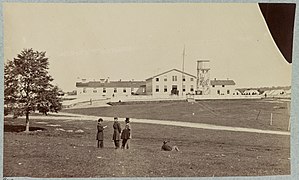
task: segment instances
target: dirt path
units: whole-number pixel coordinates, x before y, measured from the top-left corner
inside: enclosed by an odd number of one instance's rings
[[[175,126],[186,127],[204,129],[214,130],[231,131],[239,132],[258,133],[267,134],[286,135],[290,135],[290,132],[284,131],[263,130],[260,129],[248,128],[239,127],[223,126],[209,124],[199,123],[184,122],[178,121],[161,120],[143,119],[139,119],[131,118],[131,122],[142,123],[155,124],[166,125]],[[75,114],[58,112],[60,113],[57,114],[61,116],[34,116],[35,119],[50,119],[69,120],[91,120],[95,121],[100,117],[96,116],[91,116]],[[113,117],[104,117],[100,116],[106,121],[113,121]]]

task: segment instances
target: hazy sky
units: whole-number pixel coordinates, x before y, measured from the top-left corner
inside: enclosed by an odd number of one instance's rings
[[[196,75],[196,61],[202,59],[209,59],[211,68],[211,78],[224,79],[229,78],[235,80],[238,87],[253,87],[287,85],[291,85],[291,65],[286,62],[274,43],[265,23],[257,4],[211,4],[207,3],[187,4],[103,4],[52,4],[4,3],[4,59],[12,60],[24,48],[32,48],[39,51],[46,51],[50,64],[50,73],[54,78],[57,85],[64,90],[69,91],[75,89],[75,83],[78,78],[97,79],[110,77],[111,80],[143,80],[157,74],[173,68],[182,69],[182,54],[184,46],[186,46],[185,71],[192,74]]]

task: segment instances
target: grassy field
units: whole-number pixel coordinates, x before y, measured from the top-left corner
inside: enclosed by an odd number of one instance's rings
[[[289,119],[287,106],[287,102],[280,101],[258,100],[215,100],[213,101],[198,101],[195,103],[190,103],[181,101],[175,102],[161,102],[117,103],[110,107],[101,107],[78,109],[67,109],[63,111],[68,112],[88,115],[103,116],[110,116],[138,118],[181,121],[205,123],[219,125],[244,127],[262,129],[287,131]],[[270,125],[271,112],[273,115],[273,125]]]
[[[54,118],[47,120],[38,120],[32,117],[31,124],[32,133],[23,133],[25,119],[17,119],[5,118],[4,127],[4,156],[3,172],[6,177],[68,177],[186,177],[219,176],[250,176],[283,175],[290,174],[290,137],[277,135],[208,130],[160,125],[131,123],[133,139],[129,150],[115,150],[112,141],[112,122],[104,122],[108,127],[105,131],[104,149],[96,149],[96,121],[58,120]],[[286,120],[275,119],[273,126],[269,127],[264,119],[269,112],[274,113],[286,118],[284,103],[272,103],[261,101],[251,101],[234,103],[234,101],[218,103],[212,101],[208,103],[188,104],[184,102],[167,103],[125,104],[104,108],[82,109],[66,110],[73,112],[92,115],[144,118],[176,120],[248,127],[253,127],[265,129],[284,129]],[[163,140],[170,140],[170,145],[177,145],[181,151],[177,152],[165,152],[160,150]],[[257,121],[256,114],[251,116],[249,112],[254,112],[259,109],[263,109]],[[210,115],[203,109],[212,108]],[[247,117],[239,113],[244,112],[248,109]],[[85,131],[77,134],[76,130]],[[196,112],[194,116],[189,112]],[[225,115],[226,119],[219,118]],[[252,125],[258,121],[258,125]]]

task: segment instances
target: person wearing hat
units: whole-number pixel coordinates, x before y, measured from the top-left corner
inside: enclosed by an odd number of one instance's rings
[[[123,130],[121,134],[122,144],[122,149],[129,149],[129,139],[131,139],[131,127],[129,123],[130,123],[130,122],[129,118],[126,118],[125,121],[126,124],[124,129]]]
[[[120,146],[120,142],[119,144],[120,139],[120,135],[121,131],[120,123],[118,122],[118,118],[116,117],[114,117],[114,122],[113,127],[114,131],[113,134],[113,138],[115,146],[115,149],[118,149]]]
[[[97,130],[97,136],[96,138],[98,142],[97,141],[97,146],[98,148],[102,148],[104,147],[103,140],[104,136],[103,133],[104,129],[108,126],[104,126],[102,125],[103,119],[101,118],[98,119]]]

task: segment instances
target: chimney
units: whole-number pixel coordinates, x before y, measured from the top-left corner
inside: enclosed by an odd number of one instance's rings
[[[100,78],[100,83],[104,83],[105,81],[106,80],[102,78],[101,80]]]

